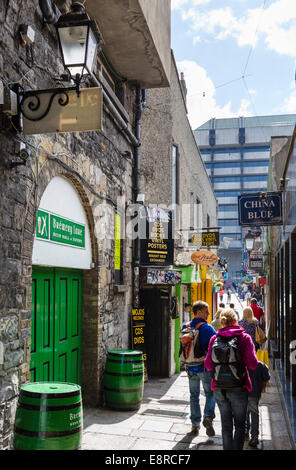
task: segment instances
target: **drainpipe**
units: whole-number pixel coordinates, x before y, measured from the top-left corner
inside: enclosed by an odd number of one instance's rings
[[[54,24],[57,22],[58,18],[57,11],[55,5],[53,5],[51,0],[39,0],[39,5],[47,24],[48,23],[50,24]]]
[[[141,135],[141,120],[143,109],[146,105],[146,90],[141,90],[140,84],[137,84],[136,89],[136,105],[135,128],[135,136],[139,144],[134,146],[134,167],[135,171],[134,194],[134,201],[137,205],[137,198],[140,193],[140,157]],[[134,304],[134,308],[139,308],[139,280],[140,258],[140,247],[139,238],[135,238],[135,242],[134,265],[134,290],[133,294]],[[139,226],[139,218],[138,220],[138,228]],[[139,227],[138,229],[138,235],[139,233]]]
[[[139,145],[139,142],[137,138],[130,130],[127,124],[115,107],[108,95],[104,89],[103,86],[96,76],[91,72],[90,76],[93,82],[98,86],[103,88],[103,92],[104,106],[105,110],[112,115],[119,128],[120,131],[127,136],[128,139],[135,147]]]

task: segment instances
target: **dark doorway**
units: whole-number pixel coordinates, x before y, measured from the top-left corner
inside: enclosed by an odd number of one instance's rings
[[[147,368],[148,376],[167,377],[169,376],[169,295],[169,289],[164,289],[154,288],[156,289],[142,290],[140,292],[140,301],[141,307],[145,309],[145,321],[146,325],[145,330],[145,342],[147,358]]]

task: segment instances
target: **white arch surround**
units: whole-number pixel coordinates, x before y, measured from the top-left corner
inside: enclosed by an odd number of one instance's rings
[[[85,243],[83,247],[74,246],[42,239],[36,237],[36,228],[35,230],[32,259],[32,264],[34,265],[83,269],[91,269],[92,265],[92,254],[91,241],[87,217],[82,203],[78,193],[68,179],[61,176],[55,176],[50,182],[43,193],[38,210],[46,212],[84,226],[85,230]]]

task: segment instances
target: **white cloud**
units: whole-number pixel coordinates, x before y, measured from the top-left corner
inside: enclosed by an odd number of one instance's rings
[[[223,8],[213,9],[209,9],[206,13],[199,10],[197,5],[194,5],[194,1],[188,2],[188,0],[175,0],[184,6],[186,3],[189,8],[182,11],[182,19],[191,22],[191,27],[194,32],[201,36],[202,32],[216,37],[216,39],[223,40],[229,37],[234,37],[240,47],[247,45],[255,46],[260,38],[263,38],[268,48],[280,54],[289,55],[295,57],[296,55],[295,41],[296,37],[296,4],[295,0],[275,0],[269,7],[264,9],[260,8],[250,9],[236,17],[229,6]]]
[[[295,114],[296,112],[296,91],[293,91],[290,95],[289,97],[284,100],[284,103],[281,109],[281,112],[291,114]]]
[[[207,76],[206,70],[193,61],[185,60],[177,63],[179,72],[183,72],[186,83],[187,91],[187,99],[188,117],[192,128],[194,129],[201,125],[213,117],[217,118],[221,118],[241,116],[250,116],[252,115],[249,110],[250,105],[250,101],[245,99],[241,100],[239,108],[237,111],[233,111],[233,106],[231,101],[222,107],[217,105],[215,97],[215,87],[210,77]]]
[[[194,6],[203,5],[210,3],[213,0],[171,0],[171,9],[174,10],[182,8],[185,5],[189,3]]]

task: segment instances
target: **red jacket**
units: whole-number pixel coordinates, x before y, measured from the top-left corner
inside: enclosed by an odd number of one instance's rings
[[[250,305],[253,311],[253,313],[256,319],[260,322],[260,318],[263,317],[264,317],[264,313],[262,308],[255,304],[252,304]]]

